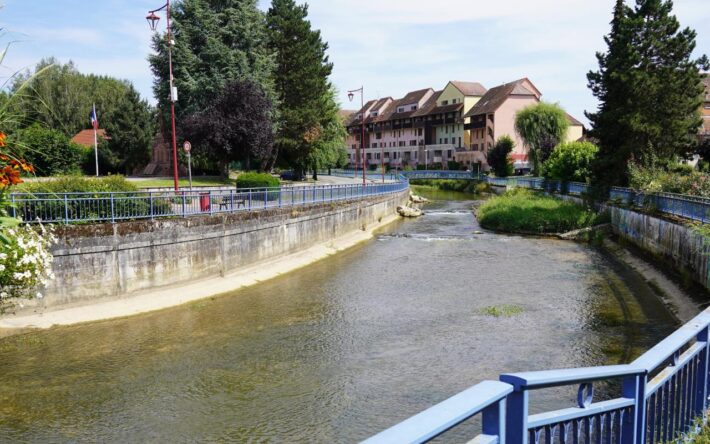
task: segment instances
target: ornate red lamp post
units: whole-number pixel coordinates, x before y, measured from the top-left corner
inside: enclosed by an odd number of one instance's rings
[[[361,97],[361,138],[360,142],[361,161],[362,169],[363,187],[366,183],[365,153],[364,151],[365,147],[365,121],[364,98],[364,87],[349,91],[348,92],[348,97],[351,103],[354,97],[354,93],[359,92]]]
[[[167,36],[169,67],[169,96],[171,107],[172,141],[173,163],[174,190],[178,192],[178,171],[177,152],[176,135],[175,112],[175,102],[177,99],[177,89],[174,85],[173,71],[172,66],[172,47],[174,43],[171,32],[170,11],[170,0],[167,0],[166,4],[157,9],[150,11],[146,17],[151,30],[156,32],[157,23],[161,18],[155,13],[164,10],[166,11],[167,27]]]

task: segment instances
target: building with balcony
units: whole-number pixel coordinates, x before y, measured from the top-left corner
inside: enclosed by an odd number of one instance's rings
[[[486,90],[480,83],[472,82],[450,81],[443,90],[438,91],[428,88],[410,92],[400,99],[394,100],[389,98],[370,101],[360,110],[352,114],[346,125],[348,132],[347,144],[351,166],[358,166],[361,162],[360,146],[364,146],[365,165],[380,164],[382,156],[390,167],[415,167],[422,164],[426,165],[439,163],[445,166],[449,160],[453,160],[457,149],[464,147],[466,143],[463,114],[469,109],[482,97]],[[364,144],[360,143],[364,125]]]
[[[470,143],[470,150],[458,154],[456,160],[468,166],[479,164],[487,168],[486,155],[500,137],[506,135],[512,138],[516,144],[512,154],[516,169],[523,169],[528,168],[527,159],[528,148],[515,130],[515,116],[518,111],[528,106],[538,103],[542,94],[532,83],[528,78],[522,78],[490,89],[464,116],[468,121],[465,128],[469,133]]]
[[[362,109],[352,113],[346,124],[348,133],[347,144],[351,167],[358,167],[362,164],[360,149],[364,147],[365,166],[385,164],[392,168],[441,166],[446,168],[448,161],[454,160],[471,169],[487,170],[486,153],[500,136],[509,135],[517,144],[512,154],[516,169],[528,169],[528,148],[514,130],[515,115],[522,108],[539,102],[542,95],[529,79],[524,78],[488,90],[478,82],[451,81],[440,91],[428,88],[410,92],[400,99],[384,98],[367,102]],[[570,125],[566,140],[578,140],[584,135],[583,124],[568,114]],[[360,142],[364,128],[364,144]]]

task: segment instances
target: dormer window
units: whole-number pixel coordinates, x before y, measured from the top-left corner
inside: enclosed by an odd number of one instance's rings
[[[442,100],[442,106],[448,105],[448,100],[444,100],[443,102]]]
[[[404,107],[399,107],[397,111],[399,113],[405,112],[404,111]]]
[[[456,104],[457,103],[457,99],[452,99],[452,104]]]
[[[417,105],[412,105],[411,109],[412,111],[417,109]]]
[[[378,112],[372,112],[371,115],[371,117],[376,117],[378,114]]]

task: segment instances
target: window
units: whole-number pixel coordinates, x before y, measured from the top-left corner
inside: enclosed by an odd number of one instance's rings
[[[457,103],[457,99],[452,99],[452,104],[456,104]]]
[[[400,147],[402,147],[406,146],[405,141],[400,141],[399,144]]]
[[[378,112],[372,112],[371,115],[371,117],[376,117],[378,116]]]
[[[353,151],[354,150],[356,149],[356,145],[354,143],[352,146]]]
[[[473,150],[476,151],[478,151],[479,146],[478,144],[474,144],[473,146]]]
[[[442,138],[439,138],[439,144],[442,144]]]
[[[447,155],[448,158],[451,158],[452,156],[452,150],[448,150]]]
[[[448,144],[448,138],[444,138],[444,144]]]
[[[416,146],[416,140],[410,140],[410,146]]]
[[[420,136],[422,136],[423,130],[424,129],[420,128],[417,131],[417,135]]]
[[[377,143],[372,143],[372,148],[376,148],[378,147]]]
[[[380,160],[380,153],[376,153],[376,156],[375,156],[377,160]]]
[[[367,160],[371,160],[372,158],[372,153],[367,153],[366,158]]]
[[[444,100],[446,101],[442,101],[442,106],[448,105],[448,100]]]
[[[411,108],[412,112],[413,111],[417,109],[417,105],[413,105]]]
[[[377,134],[376,132],[376,139],[379,139],[377,140],[381,139],[382,135],[379,131]]]
[[[399,107],[397,110],[398,113],[400,113],[404,112],[404,107]]]
[[[458,137],[458,145],[460,148],[461,144],[461,137]]]
[[[414,158],[416,161],[418,153],[416,150],[414,153]]]

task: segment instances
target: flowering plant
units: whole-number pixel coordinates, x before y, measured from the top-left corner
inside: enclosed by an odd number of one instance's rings
[[[51,228],[46,228],[39,223],[39,230],[28,225],[11,228],[2,228],[8,241],[0,244],[0,309],[5,304],[9,298],[42,298],[42,294],[36,290],[46,285],[48,280],[54,278],[51,268],[53,258],[49,248],[56,239]]]

